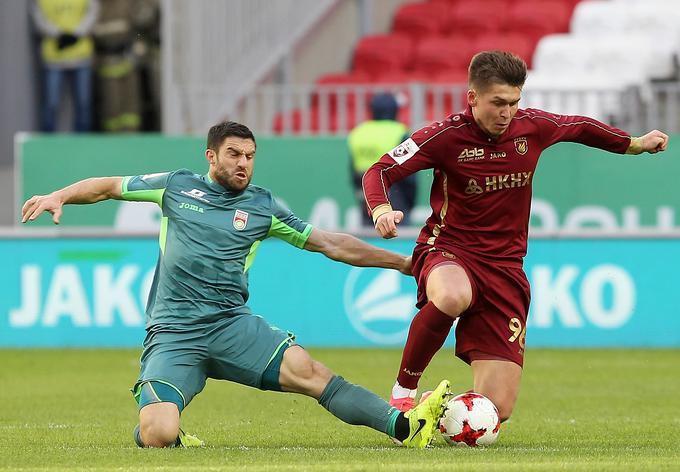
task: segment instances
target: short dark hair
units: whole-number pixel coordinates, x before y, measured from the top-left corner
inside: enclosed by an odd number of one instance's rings
[[[255,138],[251,130],[246,125],[231,121],[226,121],[217,124],[211,127],[208,133],[207,140],[207,148],[217,151],[227,137],[231,137],[233,136],[246,139],[251,139],[255,144]]]
[[[527,67],[525,62],[519,57],[512,53],[498,50],[484,51],[476,54],[472,59],[469,66],[468,73],[469,86],[478,88],[483,90],[493,84],[505,84],[517,87],[522,87],[525,82],[527,74]]]

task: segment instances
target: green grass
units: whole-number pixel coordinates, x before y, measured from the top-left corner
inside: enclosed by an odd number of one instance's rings
[[[198,450],[140,450],[133,445],[131,431],[136,422],[136,408],[128,389],[136,378],[139,352],[130,350],[0,350],[0,469],[49,470],[100,469],[127,470],[259,470],[365,471],[540,470],[626,470],[680,470],[680,350],[617,350],[577,351],[533,350],[528,353],[522,389],[512,420],[502,426],[499,443],[485,449],[452,448],[439,441],[434,449],[419,451],[394,447],[385,436],[364,427],[353,427],[336,420],[310,398],[256,390],[212,380],[182,415],[184,428],[205,440],[209,447]],[[350,380],[387,396],[401,355],[397,350],[315,350],[311,354]],[[441,377],[450,378],[457,392],[471,388],[470,370],[447,350],[439,353],[424,376],[421,387],[434,386]]]

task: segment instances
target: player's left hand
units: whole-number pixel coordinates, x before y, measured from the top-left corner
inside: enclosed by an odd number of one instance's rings
[[[665,151],[667,147],[669,138],[666,134],[658,130],[654,130],[640,137],[641,152],[646,152],[654,154],[661,151]]]
[[[62,212],[63,203],[59,197],[53,193],[48,195],[39,195],[31,197],[30,199],[26,201],[22,208],[22,223],[35,220],[39,215],[46,211],[52,214],[52,217],[54,224],[59,224],[59,220]]]
[[[399,270],[402,274],[407,275],[412,275],[412,257],[407,255],[404,259],[403,263]]]

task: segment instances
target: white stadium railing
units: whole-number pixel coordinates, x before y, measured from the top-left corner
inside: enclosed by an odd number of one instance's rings
[[[259,135],[285,134],[308,135],[344,135],[357,123],[368,118],[368,104],[371,94],[380,91],[390,91],[396,94],[403,107],[399,117],[413,130],[434,120],[439,120],[449,114],[464,109],[467,86],[463,84],[426,84],[413,82],[404,84],[356,85],[270,85],[257,88],[240,102],[233,112],[223,117],[247,124]],[[655,128],[672,133],[680,132],[680,83],[648,83],[642,86],[630,86],[623,89],[610,89],[605,87],[589,88],[579,86],[556,88],[532,86],[530,81],[526,85],[520,104],[523,108],[534,107],[561,114],[572,114],[589,116],[636,134]]]

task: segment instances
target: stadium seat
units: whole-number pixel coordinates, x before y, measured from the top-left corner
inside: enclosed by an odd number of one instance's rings
[[[647,0],[643,2],[639,0],[612,0],[610,1],[595,1],[583,2],[577,5],[571,20],[571,30],[573,34],[585,36],[605,36],[613,34],[644,34],[656,38],[658,43],[671,43],[677,50],[680,46],[680,27],[680,9],[677,4],[663,0]]]
[[[461,35],[456,35],[452,36],[445,36],[425,38],[418,43],[414,56],[415,60],[410,64],[413,71],[429,76],[437,74],[441,71],[462,70],[466,70],[470,57],[469,50],[471,43],[469,39]]]
[[[404,69],[411,57],[413,50],[413,41],[409,36],[393,34],[377,35],[363,37],[359,42],[355,48],[352,64],[352,70],[355,72],[363,72],[372,76],[388,71]]]
[[[548,34],[567,32],[569,28],[569,22],[571,14],[571,7],[563,0],[520,0],[509,8],[509,13],[506,25],[506,30],[520,33],[526,37],[531,37],[534,43],[544,36]]]
[[[500,49],[512,52],[524,59],[527,65],[531,66],[531,62],[534,48],[534,42],[530,38],[523,34],[518,32],[510,32],[508,33],[492,33],[479,37],[473,42],[473,47],[477,51]]]
[[[573,34],[582,35],[605,35],[620,30],[625,17],[629,14],[621,4],[607,0],[591,0],[593,1],[582,2],[576,5],[570,21],[570,30]]]
[[[537,71],[542,72],[551,72],[558,76],[562,74],[567,74],[571,71],[578,71],[587,69],[591,65],[589,62],[589,52],[590,44],[588,39],[567,34],[554,34],[543,37],[538,43],[532,59],[533,68]]]
[[[447,34],[453,34],[458,33],[467,35],[469,39],[492,32],[501,30],[502,24],[507,21],[507,2],[503,0],[468,0],[456,3],[447,16],[444,23],[444,32]]]
[[[423,37],[437,35],[441,33],[446,15],[451,7],[439,2],[420,2],[416,3],[408,3],[401,6],[397,11],[394,17],[391,31],[395,34],[401,34],[409,36],[416,41]]]

